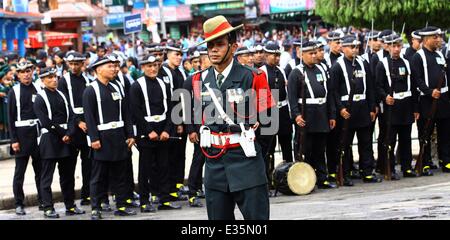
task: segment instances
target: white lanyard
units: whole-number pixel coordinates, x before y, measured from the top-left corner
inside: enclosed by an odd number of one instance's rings
[[[346,66],[344,62],[344,56],[340,56],[337,61],[341,68],[344,76],[347,91],[347,95],[350,94],[350,82],[347,71]],[[363,84],[364,88],[363,95],[365,95],[366,91],[366,74],[363,63],[360,59],[356,58],[356,60],[360,66],[363,74]]]
[[[79,113],[78,112],[75,108],[74,100],[73,95],[71,81],[70,73],[65,73],[64,76],[65,80],[66,80],[69,97],[70,104],[73,110],[76,114],[83,114],[81,113],[83,112]],[[87,86],[89,86],[90,82],[88,78],[84,75],[82,73],[82,77],[85,79],[86,85]]]
[[[52,115],[51,106],[47,95],[45,91],[46,90],[44,90],[39,93],[39,94],[43,99],[45,103],[47,109],[48,115],[48,117],[51,121],[52,119]],[[58,90],[56,90],[59,95],[63,98],[65,104],[66,114],[66,123],[68,123],[69,119],[69,108],[68,103],[66,98],[62,92]]]
[[[136,81],[138,82],[140,86],[144,97],[147,115],[147,117],[153,116],[152,115],[150,110],[150,106],[148,94],[146,81],[145,77],[141,77]],[[167,106],[167,98],[166,87],[164,83],[161,79],[157,78],[156,80],[157,80],[160,86],[163,93],[163,99],[164,111],[162,115],[166,115],[168,107]]]
[[[427,64],[425,53],[423,49],[421,49],[416,52],[421,56],[423,64],[424,72],[424,79],[427,86],[429,87],[429,80]],[[443,54],[439,51],[435,51],[443,60],[444,62],[445,60]],[[445,82],[443,86],[440,87],[444,87],[446,85]],[[446,78],[446,75],[445,76]]]
[[[96,95],[97,103],[98,107],[97,105],[99,120],[99,125],[104,123],[103,115],[102,111],[101,98],[99,86],[99,83],[96,81],[91,84],[93,88]],[[121,107],[122,103],[122,96],[119,100],[119,121],[122,121],[122,111]],[[111,84],[111,86],[118,92],[116,93],[120,93],[119,89],[115,84]]]
[[[17,116],[17,121],[21,121],[21,105],[20,96],[21,90],[20,92],[21,84],[19,83],[13,87],[15,95],[16,100]],[[37,94],[40,93],[41,90],[36,84],[32,83],[32,84],[35,88],[37,92]]]
[[[391,75],[390,70],[389,72],[388,59],[383,57],[382,62],[385,69],[386,74],[388,81],[389,86],[392,86],[392,82]],[[408,72],[407,79],[407,84],[408,86],[407,91],[410,91],[411,86],[410,73],[411,73],[410,69],[409,62],[407,61],[403,58],[401,58],[405,64]]]

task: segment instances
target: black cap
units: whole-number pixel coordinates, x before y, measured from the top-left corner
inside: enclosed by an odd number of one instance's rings
[[[317,46],[315,42],[314,41],[304,40],[304,41],[301,47],[303,53],[304,52],[311,51],[317,49]]]
[[[34,65],[29,61],[22,61],[24,62],[17,63],[16,66],[17,71],[23,71],[29,68],[32,68]]]
[[[342,46],[346,46],[359,45],[361,44],[361,42],[357,40],[355,36],[353,35],[348,35],[342,38]]]
[[[78,52],[73,51],[71,52],[70,52],[66,54],[66,58],[63,59],[68,62],[73,62],[82,61],[86,60],[86,57],[80,53]]]
[[[36,59],[40,60],[44,60],[42,59],[47,58],[47,52],[46,54],[45,50],[41,49],[39,50],[38,50],[36,55]]]
[[[418,33],[421,36],[426,36],[439,35],[443,33],[440,28],[432,26],[429,26],[419,30]]]
[[[263,51],[263,45],[260,43],[254,45],[254,50],[255,52],[259,51]]]
[[[392,34],[384,37],[384,43],[386,44],[390,44],[402,42],[402,38],[400,36],[395,33]]]
[[[312,41],[316,44],[316,48],[322,48],[326,45],[324,43],[318,40],[317,40]]]
[[[89,67],[92,68],[94,70],[99,66],[109,63],[120,63],[120,61],[116,56],[112,55],[105,55],[104,57],[100,58],[99,58]]]
[[[174,51],[182,53],[183,51],[182,47],[180,46],[182,45],[175,44],[171,44],[169,45],[168,45],[164,48],[168,51]]]
[[[52,75],[56,75],[57,71],[56,68],[51,67],[47,67],[40,70],[39,78],[42,78],[47,77]]]
[[[140,64],[141,66],[147,64],[157,62],[159,59],[152,54],[149,54],[145,56],[141,62],[140,60]]]
[[[416,39],[420,39],[419,40],[423,38],[419,35],[419,31],[421,30],[417,30],[412,32],[411,33],[411,37]]]
[[[155,52],[163,52],[165,50],[164,46],[161,45],[157,43],[150,43],[145,46],[146,48],[145,50],[150,53]]]
[[[384,42],[384,37],[391,35],[393,33],[394,33],[392,30],[388,29],[381,31],[378,37],[379,39],[380,40]]]
[[[377,40],[379,38],[380,32],[375,30],[374,31],[368,32],[365,37],[366,40]]]
[[[245,47],[242,47],[238,48],[236,52],[235,51],[234,56],[238,56],[240,55],[247,54],[251,53],[250,49],[248,49],[248,48],[244,46]]]
[[[344,33],[336,31],[331,31],[333,32],[328,33],[327,38],[327,40],[332,41],[336,41],[340,40],[344,37]]]
[[[281,51],[279,46],[278,45],[278,44],[271,42],[267,43],[263,48],[263,49],[266,53],[277,54],[281,54]]]

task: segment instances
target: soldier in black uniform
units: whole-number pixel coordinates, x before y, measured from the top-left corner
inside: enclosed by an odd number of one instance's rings
[[[243,65],[250,66],[248,67],[253,67],[253,55],[248,48],[244,46],[245,47],[242,47],[238,48],[234,56],[235,56],[236,60]]]
[[[201,141],[202,151],[206,157],[205,175],[206,202],[208,214],[208,218],[213,220],[234,219],[234,210],[237,203],[245,219],[269,219],[269,202],[264,162],[260,146],[254,139],[254,133],[250,124],[250,120],[256,118],[249,113],[240,113],[241,117],[231,116],[225,113],[224,107],[240,110],[243,104],[249,106],[252,113],[256,110],[261,113],[274,105],[266,80],[258,70],[245,67],[233,60],[233,55],[237,48],[235,29],[242,27],[242,25],[233,28],[223,16],[217,16],[208,20],[204,23],[205,41],[208,45],[208,53],[214,67],[213,67],[189,77],[185,86],[190,86],[194,93],[194,123],[203,125],[199,133],[195,132],[195,127],[188,127],[190,141],[197,142]],[[242,94],[249,90],[256,94],[256,99]],[[207,110],[214,110],[213,114]],[[243,138],[238,140],[242,133]],[[219,119],[217,115],[223,117]]]
[[[330,32],[327,37],[328,44],[331,51],[325,54],[325,59],[330,69],[335,63],[340,56],[342,56],[341,49],[341,42],[344,35],[342,32],[338,32],[334,31],[335,32]]]
[[[409,61],[401,57],[402,42],[402,38],[396,34],[392,34],[384,39],[385,42],[389,47],[390,56],[382,59],[377,65],[376,72],[378,95],[382,100],[382,110],[383,120],[386,121],[385,125],[390,124],[391,128],[390,132],[385,134],[390,134],[388,143],[384,143],[385,147],[381,154],[386,155],[386,146],[390,146],[395,149],[397,135],[398,137],[399,153],[401,156],[401,168],[404,177],[415,177],[416,175],[411,165],[412,161],[411,136],[412,124],[419,118],[418,97],[417,87],[414,81],[411,80],[411,70]],[[392,180],[398,180],[399,177],[395,170],[395,163],[394,152],[391,151],[390,161],[391,177]],[[386,115],[387,111],[391,111],[391,118],[389,123]],[[381,163],[383,167],[386,163]]]
[[[127,103],[118,86],[110,83],[116,77],[116,65],[119,61],[114,56],[108,55],[99,59],[91,66],[96,72],[97,78],[85,91],[83,95],[83,105],[86,122],[88,130],[88,135],[91,141],[92,155],[91,195],[92,215],[92,219],[101,219],[100,202],[108,190],[104,182],[108,180],[111,186],[114,186],[114,192],[116,195],[116,203],[117,209],[114,214],[122,216],[133,215],[137,213],[126,207],[126,201],[128,190],[127,172],[123,170],[127,168],[127,162],[130,158],[131,152],[131,148],[135,142]]]
[[[296,151],[302,151],[305,156],[305,160],[312,165],[315,170],[318,179],[317,183],[319,188],[336,188],[336,183],[328,181],[328,176],[325,158],[325,150],[328,132],[336,126],[336,111],[333,94],[329,93],[330,88],[327,74],[324,69],[320,66],[317,57],[317,44],[312,41],[305,41],[302,46],[302,64],[298,65],[290,74],[288,82],[288,89],[289,103],[291,110],[291,115],[296,124],[296,133],[295,142],[298,138],[300,127],[306,127],[306,135],[303,149],[296,149]],[[306,103],[302,103],[302,88],[305,95]],[[302,116],[302,108],[305,107],[304,112],[305,116]]]
[[[184,130],[182,124],[174,124],[173,128],[170,133],[171,136],[178,136],[182,138],[181,140],[175,139],[170,140],[169,153],[170,172],[169,176],[170,182],[170,195],[172,196],[172,200],[187,200],[181,196],[181,189],[185,194],[184,185],[184,172],[185,168],[187,135]],[[169,77],[171,89],[171,93],[177,89],[181,89],[186,78],[185,72],[179,69],[183,52],[180,45],[170,45],[166,47],[168,63],[163,67]],[[175,105],[180,102],[175,101],[171,104]]]
[[[381,48],[381,42],[379,38],[380,32],[378,31],[371,31],[366,35],[365,39],[368,45],[368,52],[365,53],[361,56],[370,64],[371,59]]]
[[[291,72],[296,66],[300,64],[301,60],[300,61],[301,50],[300,52],[301,44],[301,43],[297,41],[295,41],[292,43],[295,48],[296,53],[296,57],[290,60],[286,66],[284,70],[285,72],[286,77],[288,78]]]
[[[254,68],[259,68],[265,64],[264,53],[263,48],[263,44],[259,43],[255,45],[254,49],[253,58]]]
[[[169,134],[172,128],[172,123],[170,117],[172,107],[170,99],[171,98],[170,85],[157,77],[160,66],[155,56],[149,55],[140,63],[144,71],[144,76],[140,78],[132,85],[130,95],[131,106],[133,110],[133,114],[136,121],[138,136],[137,145],[140,152],[139,161],[139,183],[141,212],[154,212],[156,209],[149,200],[149,194],[158,195],[160,202],[159,209],[179,209],[182,207],[170,201],[169,188],[170,190],[168,157],[169,151]],[[151,189],[156,186],[158,189]]]
[[[350,119],[348,138],[348,146],[346,150],[344,162],[344,185],[349,186],[354,186],[350,176],[351,160],[350,156],[351,148],[351,143],[356,132],[358,139],[359,163],[359,168],[362,174],[363,181],[369,183],[382,181],[378,177],[373,174],[373,162],[370,126],[376,115],[375,110],[374,89],[372,77],[368,63],[361,58],[357,57],[359,41],[356,40],[354,36],[347,36],[343,39],[342,46],[344,56],[338,59],[336,63],[330,70],[330,76],[335,86],[335,95],[337,107],[340,117],[338,117],[338,128],[341,128],[344,119]],[[354,92],[352,109],[348,109],[348,100],[351,87]],[[354,57],[355,58],[355,70],[352,66]],[[353,80],[353,74],[355,74],[355,83],[351,84]],[[342,132],[339,137],[342,138]]]
[[[409,61],[411,61],[413,56],[421,47],[421,45],[422,39],[420,35],[418,35],[418,30],[411,32],[410,45],[405,51],[403,54],[403,57]]]
[[[57,70],[54,68],[43,68],[39,75],[45,87],[39,94],[36,99],[33,107],[41,126],[41,135],[39,141],[39,148],[42,161],[41,188],[44,210],[44,216],[50,218],[60,218],[53,207],[53,203],[51,186],[56,165],[58,162],[58,169],[60,177],[60,183],[66,209],[66,215],[84,214],[85,211],[77,207],[74,202],[75,196],[75,181],[74,176],[76,160],[70,155],[73,151],[70,142],[75,132],[74,116],[66,96],[62,92],[57,90]]]
[[[32,83],[32,71],[33,65],[27,61],[17,64],[17,76],[20,82],[11,89],[8,94],[8,108],[9,130],[11,138],[11,155],[15,155],[15,170],[13,184],[13,190],[17,215],[25,215],[24,206],[24,196],[23,187],[24,177],[30,156],[32,157],[32,164],[35,174],[35,181],[38,194],[39,205],[39,209],[43,210],[42,203],[42,197],[40,187],[41,165],[41,161],[37,144],[37,139],[38,135],[37,126],[38,121],[33,109],[33,103],[40,87]]]
[[[442,53],[439,49],[442,43],[441,29],[430,26],[423,29],[419,30],[418,34],[423,38],[422,48],[416,52],[412,58],[411,65],[413,80],[417,82],[420,92],[419,102],[420,106],[420,117],[418,122],[419,132],[419,136],[423,135],[425,122],[429,116],[433,99],[438,99],[437,108],[431,128],[432,130],[436,124],[438,137],[437,139],[439,159],[442,161],[442,168],[444,172],[450,172],[450,131],[450,105],[448,89],[448,81],[449,71],[446,67],[446,61]],[[431,155],[430,144],[425,147],[423,175],[433,175],[430,170],[433,166]],[[441,78],[445,78],[440,89],[436,87]],[[430,141],[432,131],[429,131],[429,136],[426,136],[427,141]]]
[[[72,162],[76,163],[79,153],[82,163],[82,170],[83,184],[81,190],[81,205],[90,205],[90,200],[89,196],[90,192],[89,188],[92,162],[89,155],[90,149],[87,142],[87,134],[86,136],[87,129],[84,117],[84,113],[82,105],[82,96],[85,89],[90,84],[90,80],[83,74],[82,69],[84,62],[86,58],[78,52],[69,52],[66,57],[65,60],[69,67],[70,71],[63,75],[63,76],[58,83],[58,90],[64,93],[68,98],[70,106],[74,114],[75,133],[71,139],[71,144],[75,147],[71,148],[72,152],[71,154]]]
[[[268,43],[263,49],[265,53],[266,64],[261,67],[260,70],[264,71],[271,91],[278,91],[278,102],[277,106],[278,110],[278,133],[275,135],[264,135],[258,136],[258,142],[261,146],[263,155],[266,163],[266,170],[269,181],[271,182],[271,176],[274,169],[274,162],[275,158],[274,154],[277,141],[281,146],[283,160],[287,162],[293,162],[292,149],[292,134],[293,130],[289,110],[286,88],[287,86],[287,79],[282,68],[279,65],[281,51],[278,45],[274,43]],[[269,112],[269,114],[274,114],[274,112]]]

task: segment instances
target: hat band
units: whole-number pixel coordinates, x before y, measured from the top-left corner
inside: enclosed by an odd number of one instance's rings
[[[207,33],[208,32],[205,32],[205,36],[206,38],[210,38],[210,37],[215,35],[227,29],[232,28],[232,27],[228,22],[224,22],[222,23],[211,32]]]

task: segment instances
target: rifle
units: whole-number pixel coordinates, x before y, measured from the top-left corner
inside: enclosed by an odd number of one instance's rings
[[[300,88],[301,94],[302,104],[301,113],[301,117],[305,120],[306,120],[305,116],[306,100],[306,93],[305,95],[306,88],[305,77],[305,73],[302,58],[303,36],[302,29],[301,31],[301,36],[300,57],[301,75],[300,81],[301,79],[301,90]],[[298,161],[303,162],[304,160],[302,152],[304,147],[304,142],[306,131],[305,127],[298,126],[299,128],[299,133],[297,137],[298,149],[297,148],[296,161]]]
[[[429,143],[428,138],[432,129],[431,129],[437,109],[439,99],[432,98],[432,102],[430,111],[427,117],[425,124],[423,128],[422,136],[420,138],[420,149],[417,161],[416,160],[415,170],[419,177],[423,174],[423,160],[425,148]],[[444,83],[445,79],[446,72],[445,70],[447,66],[446,64],[442,70],[442,76],[439,80],[436,88],[440,90]]]
[[[344,173],[343,172],[343,163],[346,151],[347,148],[349,144],[348,141],[348,135],[351,115],[350,116],[350,118],[346,119],[343,120],[342,133],[340,141],[339,155],[338,172],[338,182],[339,186],[343,186]],[[357,56],[354,56],[353,60],[352,61],[352,78],[350,82],[350,90],[348,102],[347,111],[351,114],[351,108],[352,108],[354,92],[355,88],[356,75],[355,71],[356,69],[356,65],[355,61]],[[343,71],[345,71],[344,68]]]

